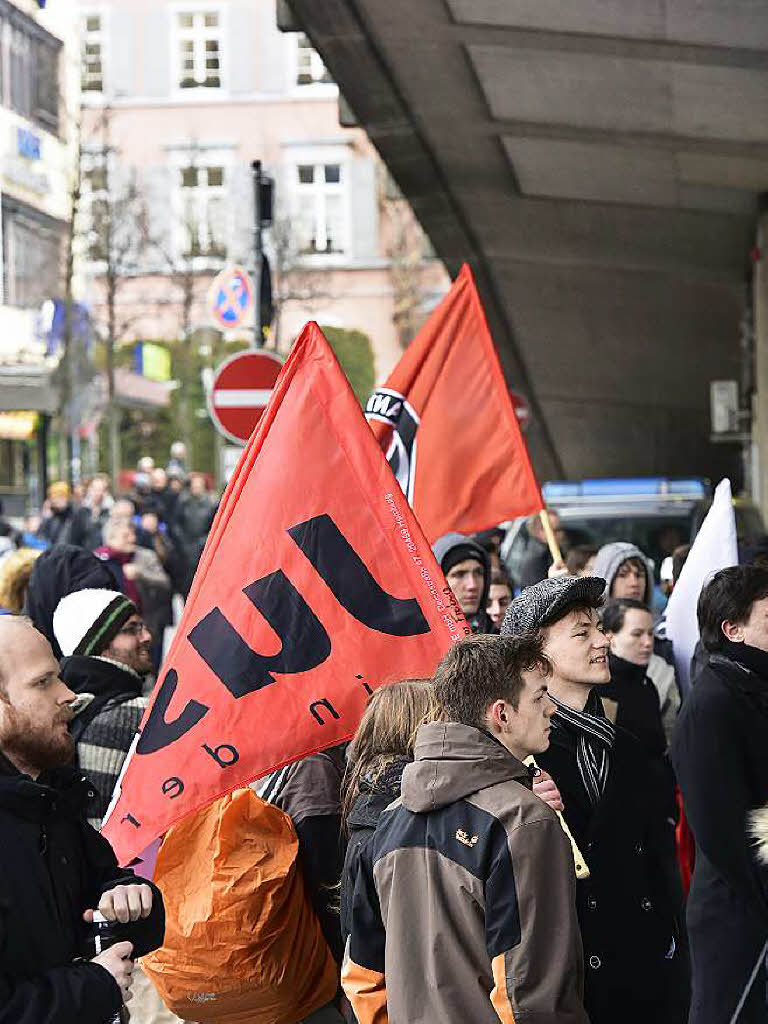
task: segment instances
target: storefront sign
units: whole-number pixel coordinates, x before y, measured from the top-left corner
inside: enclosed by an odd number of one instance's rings
[[[37,426],[38,413],[34,411],[0,411],[0,439],[24,441],[29,439],[33,436]]]

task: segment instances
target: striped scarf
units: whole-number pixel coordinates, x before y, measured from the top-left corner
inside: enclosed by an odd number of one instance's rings
[[[550,697],[557,709],[551,720],[553,727],[572,733],[576,739],[576,760],[584,787],[593,806],[598,804],[605,790],[609,775],[611,751],[615,738],[615,727],[605,716],[599,696],[591,689],[583,711],[578,711],[562,703],[550,693]]]

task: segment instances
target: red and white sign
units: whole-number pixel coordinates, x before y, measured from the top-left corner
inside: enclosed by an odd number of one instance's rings
[[[248,350],[232,356],[218,367],[209,396],[209,411],[214,424],[221,433],[233,442],[244,444],[249,440],[269,400],[274,385],[282,368],[282,360],[276,354],[263,351]]]

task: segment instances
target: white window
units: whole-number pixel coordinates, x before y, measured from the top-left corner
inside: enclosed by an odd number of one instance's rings
[[[195,10],[176,12],[176,31],[178,70],[177,81],[180,89],[203,88],[220,89],[222,84],[222,14],[216,10]]]
[[[345,169],[343,163],[300,163],[295,167],[297,249],[300,255],[330,254],[342,254],[348,249],[348,237],[345,180]]]
[[[225,192],[226,170],[224,166],[218,165],[202,166],[192,161],[178,170],[181,199],[181,254],[185,257],[205,257],[222,260],[226,256],[228,235],[226,200]]]
[[[82,51],[81,80],[81,87],[84,92],[103,92],[104,84],[103,51],[104,44],[103,31],[103,20],[101,14],[86,14],[82,20],[81,29]]]
[[[305,34],[299,33],[296,38],[297,47],[296,84],[302,86],[320,84],[329,84],[333,81],[318,52],[313,48],[309,39]]]

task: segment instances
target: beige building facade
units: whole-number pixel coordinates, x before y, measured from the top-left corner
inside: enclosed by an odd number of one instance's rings
[[[53,378],[63,347],[54,327],[56,304],[63,294],[72,197],[80,76],[76,2],[67,0],[41,5],[35,0],[0,0],[0,495],[6,515],[20,515],[29,504],[39,504],[45,484],[47,438],[51,418],[59,409],[60,395]]]
[[[213,276],[227,264],[254,265],[254,193],[251,163],[257,159],[274,183],[274,216],[263,237],[271,269],[276,313],[265,343],[285,353],[304,323],[312,318],[324,325],[362,331],[371,338],[377,381],[385,378],[401,354],[402,346],[447,288],[448,280],[363,131],[339,126],[338,91],[305,36],[277,28],[275,0],[79,0],[83,51],[83,199],[80,235],[86,239],[87,297],[98,326],[106,324],[105,283],[110,270],[99,243],[107,219],[114,237],[124,238],[114,302],[116,340],[175,339],[213,324],[208,295]],[[247,325],[227,338],[251,337],[253,329]]]

